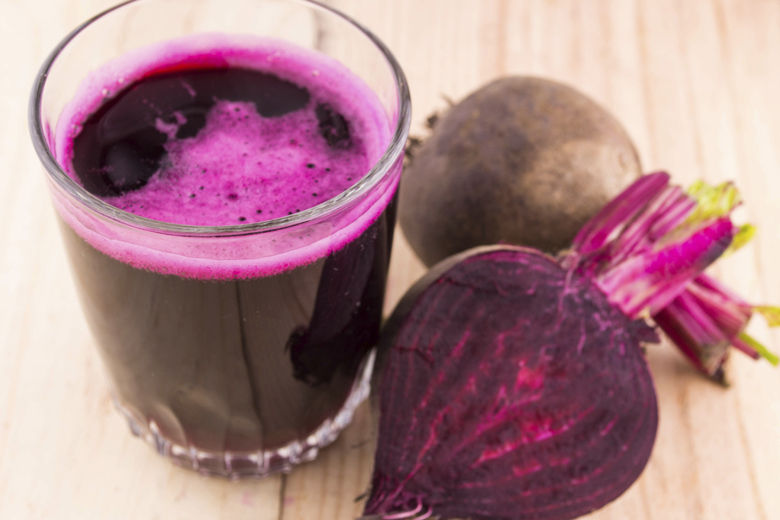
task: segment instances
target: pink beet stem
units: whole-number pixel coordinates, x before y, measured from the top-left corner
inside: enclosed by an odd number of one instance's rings
[[[717,324],[727,337],[731,338],[736,337],[744,328],[752,315],[752,306],[738,300],[730,299],[722,293],[716,292],[701,285],[700,281],[701,275],[686,287],[686,292],[696,299],[699,305]]]
[[[645,309],[650,309],[651,315],[664,307],[683,291],[688,283],[722,254],[729,245],[735,231],[735,227],[728,218],[721,218],[680,241],[669,245],[658,251],[631,257],[599,275],[596,280],[599,287],[608,295],[609,299],[629,316],[636,317]]]
[[[740,338],[738,336],[732,341],[732,345],[750,357],[757,360],[761,357],[757,351],[751,346]]]
[[[677,199],[670,202],[670,207],[659,217],[650,230],[651,240],[659,239],[671,232],[682,223],[689,214],[693,211],[696,206],[696,202],[691,198],[686,195],[680,190],[677,195]]]
[[[683,316],[673,311],[674,301],[670,306],[664,309],[652,317],[656,323],[679,349],[691,362],[700,371],[710,376],[715,376],[715,372],[705,367],[702,361],[702,353],[699,346],[692,340],[685,325]]]
[[[647,310],[670,338],[698,368],[714,377],[722,377],[722,366],[731,345],[754,358],[764,357],[773,363],[780,360],[758,342],[746,339],[743,330],[756,308],[702,272],[729,248],[740,229],[731,222],[729,214],[738,203],[738,194],[732,186],[709,187],[703,183],[695,184],[691,196],[669,182],[669,174],[658,172],[640,178],[609,203],[580,230],[573,243],[572,251],[563,258],[563,265],[572,271],[593,280],[614,305],[634,319]]]
[[[658,172],[643,176],[610,202],[596,215],[583,226],[572,243],[572,248],[582,255],[590,254],[603,246],[608,240],[613,231],[622,226],[642,210],[647,201],[651,199],[668,185],[669,175],[665,172]]]
[[[643,252],[652,246],[660,237],[655,235],[651,232],[659,220],[666,216],[671,209],[681,206],[686,209],[690,206],[684,203],[690,200],[678,186],[667,186],[664,190],[658,193],[655,198],[648,203],[645,208],[616,240],[615,263],[619,262],[632,254]],[[684,213],[677,223],[679,224],[686,215]]]

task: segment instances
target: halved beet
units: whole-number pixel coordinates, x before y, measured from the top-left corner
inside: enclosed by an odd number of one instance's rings
[[[593,217],[575,237],[571,249],[555,259],[535,250],[513,246],[497,246],[473,249],[439,263],[404,296],[386,325],[380,340],[379,435],[371,493],[365,511],[381,520],[439,517],[503,520],[568,520],[602,507],[625,491],[640,474],[651,453],[658,422],[656,396],[642,350],[642,343],[659,341],[653,329],[638,317],[650,316],[700,369],[718,379],[730,345],[777,364],[780,359],[743,331],[751,313],[758,312],[780,326],[780,308],[748,305],[702,272],[723,253],[749,239],[751,227],[733,225],[729,215],[739,200],[733,185],[696,185],[687,193],[670,183],[669,174],[658,172],[641,177]]]
[[[632,320],[612,305],[591,281],[562,268],[554,259],[531,249],[505,246],[472,249],[437,265],[407,293],[387,323],[380,347],[384,368],[378,392],[381,397],[378,448],[367,514],[389,515],[420,508],[443,518],[468,517],[475,519],[568,519],[601,507],[625,491],[643,470],[653,446],[658,422],[656,396],[640,343],[658,340],[654,332],[643,320]]]

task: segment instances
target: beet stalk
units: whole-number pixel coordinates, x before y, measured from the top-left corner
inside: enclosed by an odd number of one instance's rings
[[[439,263],[407,292],[387,322],[379,346],[381,373],[378,387],[380,415],[377,453],[365,518],[379,520],[439,518],[510,520],[566,520],[591,512],[621,495],[638,477],[649,459],[657,429],[657,400],[642,345],[659,339],[644,319],[651,315],[700,369],[716,375],[727,345],[777,361],[744,332],[744,326],[753,311],[778,318],[778,309],[748,305],[702,272],[718,257],[744,239],[751,229],[735,227],[728,216],[738,200],[730,187],[709,188],[699,185],[691,194],[669,184],[669,175],[657,172],[640,178],[583,227],[570,250],[556,260],[536,250],[511,245],[475,248]]]
[[[756,230],[750,225],[735,227],[728,216],[742,202],[733,184],[725,183],[712,187],[698,181],[685,193],[678,187],[670,185],[667,173],[660,172],[643,177],[604,208],[576,235],[571,252],[563,259],[565,263],[592,277],[613,303],[631,317],[646,308],[656,323],[697,369],[721,384],[726,382],[724,367],[731,345],[754,359],[764,358],[774,365],[778,365],[778,357],[744,331],[754,311],[763,315],[771,326],[780,325],[780,308],[751,305],[706,274],[695,274],[703,270],[695,261],[710,263],[725,252],[736,250],[750,240]],[[696,247],[710,248],[703,256],[693,252]],[[616,232],[618,237],[607,240]]]

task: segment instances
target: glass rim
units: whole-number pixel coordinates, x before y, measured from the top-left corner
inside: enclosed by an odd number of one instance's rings
[[[85,29],[106,16],[128,5],[153,0],[126,0],[96,14],[79,25],[69,33],[57,44],[44,61],[34,81],[28,112],[28,123],[35,150],[49,177],[75,201],[103,217],[135,227],[157,232],[186,236],[232,236],[272,231],[310,222],[338,211],[368,192],[391,172],[397,160],[403,156],[411,121],[411,97],[406,77],[399,63],[384,43],[368,29],[348,15],[316,0],[284,0],[324,11],[345,21],[365,36],[380,52],[390,67],[397,91],[398,117],[391,139],[380,158],[374,162],[370,170],[356,183],[340,193],[317,205],[294,214],[259,222],[232,225],[206,226],[171,223],[137,215],[107,203],[91,193],[71,178],[60,166],[49,148],[42,124],[42,97],[51,68],[66,47]]]

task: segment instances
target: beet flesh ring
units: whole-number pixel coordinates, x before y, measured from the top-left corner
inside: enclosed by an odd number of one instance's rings
[[[551,258],[532,250],[509,245],[472,249],[437,265],[408,292],[389,320],[380,344],[382,374],[379,383],[380,415],[378,448],[366,514],[388,515],[421,506],[442,518],[545,520],[574,518],[600,508],[624,492],[638,477],[647,463],[656,435],[658,419],[656,395],[640,343],[658,341],[654,331],[643,320],[632,320],[610,305],[605,295],[588,280],[566,272]]]

